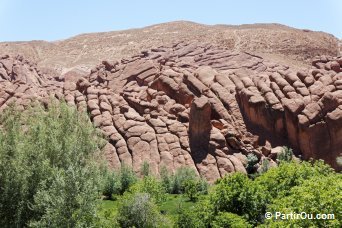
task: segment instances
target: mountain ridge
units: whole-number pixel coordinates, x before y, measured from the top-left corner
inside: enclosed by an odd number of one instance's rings
[[[332,35],[326,33],[292,28],[286,25],[261,23],[257,24],[235,25],[205,25],[193,22],[183,21],[177,21],[173,22],[167,22],[140,28],[107,32],[81,34],[65,39],[51,42],[45,41],[32,41],[4,42],[0,43],[0,54],[22,55],[26,58],[37,63],[41,69],[49,72],[53,71],[56,75],[63,74],[74,70],[89,73],[91,68],[96,65],[104,59],[110,60],[127,58],[144,50],[164,45],[168,45],[180,41],[190,41],[209,42],[236,51],[245,51],[261,55],[262,57],[274,59],[284,64],[301,66],[310,64],[310,59],[319,54],[335,56],[338,52],[338,39]]]

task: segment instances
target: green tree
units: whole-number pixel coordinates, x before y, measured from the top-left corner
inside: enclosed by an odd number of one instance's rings
[[[130,188],[130,191],[133,193],[148,193],[153,200],[158,204],[165,201],[166,199],[166,194],[165,189],[160,181],[158,181],[155,177],[151,176],[146,176],[141,180],[140,180]]]
[[[189,209],[185,209],[181,207],[178,212],[175,225],[178,228],[204,228],[206,227],[204,223],[203,219],[198,217],[199,214],[194,211],[195,210],[197,210],[193,207]]]
[[[169,173],[165,166],[162,166],[160,172],[160,174],[161,182],[164,188],[167,193],[172,193],[173,189],[173,176],[169,174]]]
[[[205,197],[203,200],[199,201],[196,205],[189,209],[185,209],[180,204],[180,206],[177,217],[175,223],[176,227],[189,228],[187,227],[194,228],[210,227],[214,217],[214,206],[208,198],[209,197]]]
[[[119,193],[122,194],[126,191],[137,182],[137,177],[132,168],[124,164],[123,163],[120,170],[119,179]]]
[[[191,201],[196,202],[199,196],[199,188],[200,186],[199,181],[194,180],[190,180],[185,183],[185,194],[190,200]]]
[[[208,190],[208,184],[205,180],[199,178],[195,179],[189,180],[185,182],[185,195],[188,196],[189,199],[194,202],[198,200],[198,197],[202,194],[207,194]]]
[[[255,179],[255,184],[265,187],[268,194],[270,200],[276,198],[282,197],[288,195],[292,187],[301,185],[305,180],[318,176],[323,176],[328,175],[334,172],[332,168],[327,165],[325,165],[323,161],[308,162],[304,162],[298,163],[293,161],[291,162],[284,162],[280,163],[278,168],[273,168],[269,170],[265,173]]]
[[[172,193],[179,194],[181,194],[185,192],[185,187],[187,182],[192,180],[196,180],[198,178],[195,172],[192,168],[186,167],[182,167],[178,169],[177,169],[172,181]]]
[[[308,180],[306,180],[299,186],[293,187],[286,196],[275,199],[273,203],[269,205],[267,211],[273,213],[277,212],[286,213],[299,213],[304,212],[308,214],[313,214],[312,219],[277,219],[273,216],[272,220],[266,220],[266,225],[272,227],[342,227],[342,218],[341,214],[342,208],[342,178],[341,174],[331,174],[327,176],[316,176]],[[323,214],[321,213],[330,214],[334,214],[334,219],[314,219],[317,214]]]
[[[114,171],[110,170],[106,167],[105,167],[102,173],[103,178],[103,182],[102,193],[107,199],[111,200],[114,193],[115,194],[119,194],[121,185],[120,180],[120,176]]]
[[[118,209],[117,221],[121,227],[137,227],[141,228],[166,227],[170,227],[169,222],[161,214],[157,206],[153,201],[153,200],[148,193],[136,193],[134,194],[125,194],[123,199],[120,203]]]
[[[215,216],[214,220],[212,223],[212,227],[215,228],[250,228],[252,227],[245,219],[238,215],[232,213],[226,212],[219,212],[217,216]]]
[[[234,174],[226,176],[218,182],[209,196],[210,197],[210,201],[214,206],[214,214],[221,212],[230,212],[242,216],[250,222],[250,223],[255,224],[262,222],[263,218],[262,216],[264,212],[266,207],[267,197],[265,189],[260,185],[253,184],[252,180],[248,179],[247,175],[240,173],[234,173]]]
[[[94,161],[99,159],[98,151],[101,146],[100,138],[84,113],[80,113],[63,103],[61,104],[51,104],[47,110],[38,105],[24,112],[19,112],[13,107],[1,114],[0,119],[1,124],[0,133],[0,227],[13,227],[36,226],[65,227],[90,226],[96,222],[96,205],[101,177],[98,170],[98,165]]]

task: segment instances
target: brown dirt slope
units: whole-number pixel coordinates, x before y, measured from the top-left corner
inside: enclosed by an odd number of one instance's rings
[[[76,36],[68,39],[54,42],[49,42],[41,41],[0,43],[0,55],[5,54],[9,54],[13,55],[20,54],[26,58],[37,63],[41,70],[48,71],[54,70],[59,73],[65,73],[72,70],[89,72],[89,69],[104,59],[110,59],[108,60],[127,58],[142,50],[165,45],[169,45],[180,40],[206,42],[233,50],[250,52],[273,59],[280,63],[284,63],[285,65],[300,66],[307,64],[309,59],[317,55],[329,55],[333,56],[337,55],[338,49],[338,40],[327,33],[296,29],[282,25],[276,24],[259,24],[235,26],[219,25],[212,26],[183,21],[178,21],[150,26],[144,28],[110,32],[85,34]]]

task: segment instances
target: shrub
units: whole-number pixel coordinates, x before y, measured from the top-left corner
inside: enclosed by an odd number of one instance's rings
[[[192,227],[197,228],[206,227],[210,227],[212,221],[214,217],[214,206],[206,196],[204,199],[200,201],[194,206],[190,208],[186,209],[184,209],[181,204],[175,221],[176,227],[185,227],[183,228]]]
[[[208,184],[205,180],[201,179],[197,178],[199,179],[190,180],[186,181],[185,184],[185,194],[190,200],[191,201],[196,202],[200,194],[207,194],[208,192]]]
[[[265,190],[263,186],[254,184],[247,176],[241,173],[235,173],[225,177],[218,182],[213,191],[209,196],[210,198],[210,203],[214,205],[214,214],[221,212],[230,212],[242,216],[246,219],[252,224],[256,224],[262,221],[263,217],[262,216],[265,210],[266,206],[267,198]]]
[[[270,163],[268,159],[266,158],[265,157],[262,161],[262,163],[260,167],[259,174],[262,174],[268,171],[270,167]]]
[[[305,162],[297,163],[293,161],[288,163],[281,162],[278,168],[272,168],[267,172],[260,176],[255,179],[256,184],[261,185],[265,187],[270,199],[286,196],[289,192],[292,187],[301,185],[304,181],[313,177],[318,176],[324,176],[333,173],[333,170],[328,166],[323,163],[323,161],[309,162]]]
[[[267,211],[274,213],[276,212],[287,213],[299,213],[303,212],[315,215],[324,213],[327,214],[334,214],[335,218],[333,219],[313,219],[297,219],[279,219],[266,220],[266,225],[273,227],[342,227],[342,218],[341,214],[342,208],[342,176],[339,174],[331,174],[327,176],[316,176],[308,180],[306,180],[299,186],[293,187],[286,196],[275,199],[273,203],[269,205]]]
[[[126,191],[133,185],[137,182],[137,178],[132,168],[124,164],[122,164],[119,175],[119,193],[122,194]]]
[[[258,158],[256,157],[257,156],[251,153],[250,152],[247,156],[247,163],[246,168],[245,166],[247,172],[249,173],[253,173],[255,169],[255,166],[258,162]]]
[[[118,212],[117,219],[118,222],[121,227],[139,227],[143,228],[146,227],[150,228],[155,227],[168,227],[168,222],[160,213],[157,206],[154,203],[149,194],[145,193],[136,193],[134,194],[125,194],[124,198],[121,202],[118,208]]]
[[[167,193],[174,194],[181,194],[185,193],[185,188],[186,182],[194,180],[198,180],[199,178],[193,169],[188,167],[181,167],[177,169],[175,174],[174,175],[170,175],[165,167],[162,167],[160,172],[162,185],[163,185]],[[201,182],[201,190],[202,188],[204,193],[205,192],[208,186],[203,182]]]
[[[167,193],[172,193],[173,189],[173,176],[171,175],[169,175],[169,173],[165,166],[162,166],[160,172],[161,182],[164,188]]]
[[[192,168],[186,167],[182,167],[178,169],[177,169],[172,181],[172,191],[171,193],[177,194],[181,194],[185,192],[185,189],[186,183],[192,180],[196,180],[198,178],[195,172]]]
[[[194,202],[197,201],[199,194],[199,190],[200,184],[199,186],[199,181],[194,180],[190,180],[185,183],[185,194],[190,200]]]
[[[186,192],[186,186],[190,187],[189,185],[196,183],[196,188],[198,193],[201,194],[207,194],[209,185],[207,181],[198,177],[193,169],[188,167],[181,167],[177,169],[175,174],[174,175],[170,175],[165,167],[162,167],[160,173],[161,178],[161,182],[167,193],[174,194],[182,194]],[[190,182],[190,184],[186,183]]]
[[[160,181],[159,181],[155,178],[151,176],[146,176],[141,180],[139,181],[134,185],[130,188],[130,191],[134,193],[148,193],[153,200],[157,203],[160,203],[165,201],[166,199],[166,194],[165,189]]]
[[[46,227],[61,227],[92,226],[96,219],[96,206],[99,189],[99,183],[100,177],[97,165],[94,161],[100,146],[99,137],[85,114],[80,113],[64,104],[52,104],[47,111],[40,106],[34,107],[24,112],[17,112],[14,107],[1,114],[0,143],[0,227],[24,227],[28,225]]]
[[[187,209],[185,209],[181,207],[178,212],[175,224],[176,227],[181,228],[204,228],[206,227],[204,223],[202,218],[199,218],[198,213],[197,214],[194,207]]]
[[[141,173],[143,177],[149,176],[150,174],[150,167],[148,162],[144,161],[144,162],[141,168]]]
[[[200,201],[191,211],[180,210],[176,221],[177,227],[234,227],[230,223],[242,225],[240,227],[248,227],[248,225],[266,227],[341,227],[341,203],[342,199],[340,194],[342,186],[341,175],[336,173],[328,166],[321,161],[311,162],[305,162],[297,163],[293,161],[289,162],[281,162],[278,167],[273,168],[262,174],[254,180],[249,179],[246,175],[239,173],[235,173],[218,180],[216,185],[212,188],[208,196]],[[292,212],[321,213],[335,213],[335,220],[265,220],[264,215],[266,211],[288,213]]]
[[[293,155],[293,151],[292,149],[287,147],[283,147],[282,151],[277,155],[277,161],[280,162],[290,162],[292,159]]]
[[[111,200],[113,194],[119,194],[121,185],[120,180],[120,176],[114,171],[109,170],[106,166],[102,174],[103,178],[103,182],[102,193],[107,199]]]
[[[220,228],[224,227],[233,228],[250,228],[252,227],[245,219],[238,215],[232,213],[226,212],[221,212],[216,216],[215,216],[214,220],[212,223],[212,227],[215,228]]]

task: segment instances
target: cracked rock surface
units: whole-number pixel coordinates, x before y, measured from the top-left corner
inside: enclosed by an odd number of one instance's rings
[[[341,169],[335,161],[342,151],[342,57],[321,56],[314,59],[311,68],[294,71],[291,67],[275,63],[250,53],[233,51],[209,44],[196,42],[179,42],[171,45],[164,45],[118,61],[104,61],[92,69],[90,74],[84,75],[75,72],[65,76],[42,74],[36,66],[19,56],[15,57],[4,56],[0,58],[0,112],[14,102],[23,110],[35,99],[45,103],[52,97],[64,101],[80,110],[87,110],[94,125],[104,133],[108,141],[104,149],[107,158],[113,168],[118,168],[124,163],[131,166],[138,173],[143,162],[149,162],[152,172],[158,175],[163,166],[172,172],[182,166],[190,166],[200,175],[212,182],[228,173],[235,172],[244,172],[248,154],[255,154],[259,160],[275,159],[270,149],[283,145],[290,146],[305,158],[323,159],[337,170]]]

